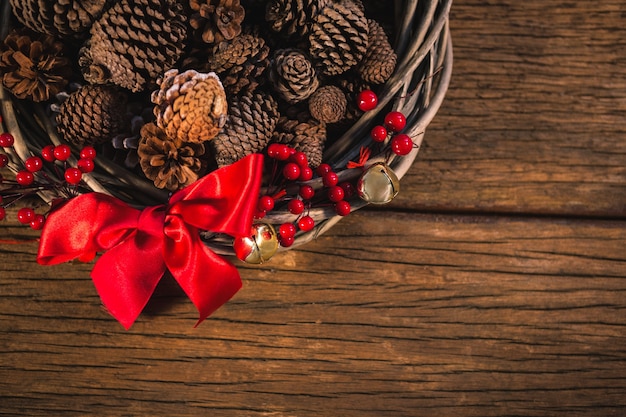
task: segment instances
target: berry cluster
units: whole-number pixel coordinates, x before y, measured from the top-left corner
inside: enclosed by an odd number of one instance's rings
[[[309,165],[307,155],[286,145],[274,143],[268,147],[267,154],[274,162],[274,177],[270,183],[279,191],[273,194],[269,193],[261,196],[258,204],[256,218],[262,218],[275,207],[278,202],[285,203],[288,211],[297,217],[294,222],[281,224],[278,229],[278,238],[282,247],[290,247],[294,242],[295,236],[298,231],[307,232],[312,230],[315,226],[315,220],[308,214],[311,207],[332,206],[338,215],[344,216],[350,213],[351,209],[350,203],[346,200],[354,194],[354,186],[348,182],[339,182],[339,177],[329,164],[321,164],[314,171]],[[320,191],[306,183],[316,175],[321,178],[323,187]],[[292,183],[296,183],[298,187],[297,197],[286,197],[286,187]]]
[[[384,143],[389,142],[389,146],[392,152],[399,156],[403,156],[409,154],[415,146],[413,141],[410,136],[400,133],[405,127],[407,122],[403,113],[396,111],[391,111],[385,115],[384,121],[382,125],[377,125],[372,128],[370,135],[373,141],[377,143]],[[357,97],[357,105],[363,111],[369,111],[374,109],[378,103],[378,99],[375,93],[370,90],[362,90]]]
[[[83,174],[91,172],[95,169],[94,159],[97,151],[89,145],[82,148],[76,166],[70,166],[68,162],[72,154],[70,146],[66,144],[59,145],[49,145],[43,148],[38,156],[34,155],[27,158],[23,164],[23,168],[18,170],[15,174],[15,180],[4,179],[0,174],[0,221],[6,217],[6,208],[24,198],[44,190],[55,190],[58,195],[69,197],[75,194],[75,188],[80,184]],[[17,220],[22,224],[28,225],[35,230],[40,230],[45,222],[45,214],[37,214],[34,207],[23,207],[17,211]],[[14,146],[15,138],[7,132],[0,134],[0,148],[10,148]],[[6,167],[10,160],[8,155],[0,152],[0,168]]]

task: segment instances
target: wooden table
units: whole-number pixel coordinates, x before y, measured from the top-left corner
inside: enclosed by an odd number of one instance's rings
[[[392,205],[353,214],[317,241],[277,257],[259,268],[240,264],[245,289],[195,330],[196,311],[174,284],[165,281],[135,326],[128,333],[102,309],[89,277],[91,263],[44,267],[35,265],[36,242],[0,246],[0,415],[197,416],[617,416],[626,413],[626,32],[624,1],[456,0],[450,17],[455,53],[454,77],[447,98],[426,136],[426,145],[402,185],[402,192]],[[11,222],[2,222],[0,238],[31,239],[37,236]]]

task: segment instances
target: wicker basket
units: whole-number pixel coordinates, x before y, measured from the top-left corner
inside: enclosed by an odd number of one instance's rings
[[[379,103],[375,110],[367,112],[339,139],[324,151],[324,161],[332,166],[342,180],[355,178],[359,173],[358,169],[346,169],[347,162],[358,159],[360,149],[373,143],[369,133],[373,125],[391,110],[401,111],[407,118],[407,126],[404,132],[413,138],[417,146],[421,143],[426,129],[440,107],[449,84],[452,68],[452,51],[447,20],[452,0],[396,1],[394,3],[396,20],[393,46],[398,56],[398,60],[395,72],[378,94]],[[1,109],[5,131],[11,132],[15,139],[15,145],[12,151],[13,169],[18,170],[17,160],[22,161],[49,144],[61,144],[60,139],[44,105],[37,105],[16,99],[7,91],[0,89]],[[145,206],[167,202],[168,193],[155,188],[152,183],[124,169],[109,160],[99,157],[95,162],[99,168],[90,175],[84,176],[85,185],[93,191],[111,194],[134,205]],[[306,243],[327,230],[342,218],[331,208],[311,208],[309,214],[315,221],[316,227],[309,232],[297,234],[293,247]],[[385,161],[398,177],[403,178],[417,156],[418,146],[410,154],[400,157],[385,157]],[[214,252],[227,255],[233,254],[232,239],[222,235],[207,235],[205,241]],[[275,225],[293,221],[298,217],[290,213],[284,205],[268,213],[262,221]],[[6,0],[1,7],[0,37],[5,38],[10,28],[10,4]],[[357,197],[350,200],[352,211],[364,207],[367,203]],[[41,191],[40,195],[46,202],[50,202],[57,196]],[[320,178],[314,178],[310,183],[317,190],[323,186]]]

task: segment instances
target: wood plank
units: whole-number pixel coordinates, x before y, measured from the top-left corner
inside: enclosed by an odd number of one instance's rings
[[[444,104],[426,133],[426,143],[413,167],[402,183],[402,190],[393,206],[421,211],[523,213],[624,217],[626,212],[626,80],[624,76],[626,27],[623,23],[624,2],[616,0],[598,2],[574,1],[455,0],[450,20],[455,56],[453,79]]]
[[[623,222],[398,214],[363,212],[345,218],[333,231],[301,249],[288,252],[257,268],[240,264],[245,289],[207,321],[194,329],[196,313],[172,281],[165,281],[135,326],[127,333],[102,309],[88,276],[89,263],[40,268],[30,262],[36,251],[35,243],[0,246],[1,284],[0,315],[0,410],[9,415],[100,415],[331,416],[398,416],[619,415],[626,405],[626,229]],[[23,228],[10,230],[3,222],[0,235],[34,236]]]

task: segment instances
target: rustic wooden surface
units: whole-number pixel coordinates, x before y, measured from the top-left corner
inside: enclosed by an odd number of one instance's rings
[[[402,192],[392,205],[351,215],[318,241],[279,256],[261,268],[240,265],[245,289],[197,329],[193,308],[173,283],[165,280],[137,324],[127,333],[102,309],[88,276],[91,265],[77,264],[43,268],[33,263],[36,242],[0,246],[0,415],[199,416],[622,416],[626,411],[626,56],[623,2],[477,0],[456,0],[451,17],[455,54],[454,79],[443,107],[430,128],[418,160],[402,184]],[[35,235],[9,221],[0,225],[0,238],[33,239]]]

